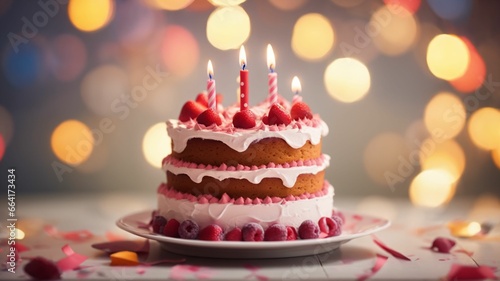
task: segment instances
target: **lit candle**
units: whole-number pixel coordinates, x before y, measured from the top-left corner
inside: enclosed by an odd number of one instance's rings
[[[276,66],[274,53],[271,45],[269,43],[267,46],[267,64],[269,68],[268,81],[269,97],[269,101],[271,105],[277,102],[277,73],[274,71]]]
[[[294,94],[292,101],[292,105],[293,104],[302,100],[301,96],[299,95],[301,91],[301,86],[300,81],[297,76],[294,76],[292,80],[292,86],[291,84],[292,91]]]
[[[244,46],[241,46],[239,56],[241,68],[240,73],[240,110],[242,111],[248,108],[248,97],[249,93],[248,76],[248,71],[246,68],[246,55],[245,51]]]
[[[213,78],[213,74],[214,76],[211,60],[208,61],[207,71],[209,79],[207,81],[208,104],[208,108],[215,110],[216,110],[217,105],[216,104],[216,90],[215,81]]]

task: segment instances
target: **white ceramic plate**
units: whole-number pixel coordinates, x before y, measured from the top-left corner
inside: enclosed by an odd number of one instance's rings
[[[349,212],[342,212],[345,217],[345,221],[342,233],[340,236],[307,240],[302,240],[270,242],[265,241],[259,242],[213,241],[190,240],[163,236],[152,232],[140,226],[148,223],[151,217],[152,211],[144,211],[123,217],[117,221],[117,226],[129,232],[142,237],[158,241],[165,250],[178,254],[202,257],[246,259],[255,258],[281,258],[321,254],[337,249],[342,244],[354,239],[371,234],[386,228],[390,225],[390,221],[372,216],[356,214]]]

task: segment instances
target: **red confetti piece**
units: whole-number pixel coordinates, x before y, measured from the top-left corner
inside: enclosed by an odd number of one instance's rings
[[[62,249],[63,253],[67,256],[61,259],[56,263],[61,272],[78,268],[87,258],[86,256],[76,253],[75,253],[69,245],[66,245],[62,247]]]
[[[446,277],[447,280],[471,280],[492,279],[496,279],[494,271],[495,269],[491,267],[485,266],[477,266],[479,267],[471,266],[466,266],[457,264],[453,264],[451,268]]]
[[[411,261],[411,259],[399,252],[393,249],[386,245],[376,238],[376,236],[372,236],[374,243],[393,256],[397,258],[409,261]]]
[[[436,251],[442,253],[449,253],[451,249],[455,246],[456,242],[454,240],[442,237],[437,237],[433,242],[431,247],[430,248],[431,250]]]
[[[28,262],[24,268],[24,272],[35,279],[40,280],[52,280],[61,278],[61,271],[54,262],[45,258],[41,257],[35,257]]]
[[[383,255],[377,254],[376,257],[376,259],[373,267],[367,272],[359,276],[358,276],[357,280],[359,281],[363,281],[371,277],[379,271],[384,265],[387,261],[388,259],[389,258]]]
[[[94,236],[90,231],[86,230],[69,231],[67,232],[59,231],[55,226],[51,225],[47,225],[43,227],[46,234],[54,238],[68,240],[75,242],[81,242],[85,241],[94,237]]]
[[[138,253],[149,253],[149,240],[137,241],[125,240],[123,241],[118,241],[99,243],[93,244],[91,245],[94,249],[101,250],[109,254],[117,252],[126,251],[130,251]]]
[[[254,276],[257,280],[263,281],[266,281],[270,279],[266,276],[258,273],[258,272],[260,269],[260,267],[252,265],[245,265],[244,267],[251,272],[251,273],[244,278],[245,279],[253,279]]]

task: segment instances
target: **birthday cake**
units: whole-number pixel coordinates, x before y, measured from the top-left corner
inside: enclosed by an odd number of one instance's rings
[[[240,106],[236,105],[224,108],[219,104],[216,110],[207,107],[207,94],[199,94],[196,101],[189,101],[183,106],[179,119],[167,121],[167,130],[172,142],[172,153],[163,160],[162,166],[168,180],[158,187],[158,208],[152,221],[153,231],[163,235],[188,239],[241,241],[284,240],[306,239],[339,235],[341,222],[336,215],[332,217],[334,188],[323,178],[325,170],[329,165],[330,156],[321,153],[322,137],[328,134],[328,127],[317,114],[312,114],[310,109],[301,99],[291,104],[280,97],[276,103],[263,102],[259,105],[240,111]]]
[[[334,189],[324,178],[325,169],[329,166],[329,156],[321,153],[322,138],[328,134],[328,127],[317,114],[313,114],[308,106],[299,95],[301,82],[295,77],[291,84],[295,94],[291,104],[277,94],[277,75],[274,71],[275,63],[272,47],[268,44],[268,63],[270,72],[268,76],[269,97],[257,106],[249,107],[248,72],[244,47],[240,47],[240,87],[238,104],[224,108],[221,104],[221,96],[216,94],[212,63],[208,62],[207,93],[201,93],[193,100],[188,101],[183,105],[178,119],[167,121],[167,131],[171,139],[172,153],[163,159],[162,166],[166,174],[166,182],[158,187],[158,208],[153,214],[151,222],[153,232],[171,237],[217,241],[278,241],[302,239],[311,239],[340,235],[342,219],[333,214],[333,203]]]

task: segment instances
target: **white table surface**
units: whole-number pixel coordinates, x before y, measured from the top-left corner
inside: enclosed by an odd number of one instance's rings
[[[164,264],[147,267],[118,267],[109,265],[110,259],[106,254],[94,249],[89,245],[108,241],[109,236],[118,236],[128,240],[135,240],[139,238],[116,227],[114,222],[121,217],[136,212],[155,208],[155,199],[154,195],[134,194],[95,194],[91,195],[55,196],[17,196],[17,214],[19,228],[26,232],[26,237],[19,241],[31,249],[20,254],[26,258],[41,256],[55,260],[62,258],[61,246],[70,244],[74,251],[89,257],[83,264],[85,270],[66,271],[62,275],[62,280],[195,280],[199,279],[212,280],[331,280],[355,280],[373,267],[377,253],[388,257],[387,263],[369,280],[443,280],[453,264],[476,266],[481,265],[496,267],[495,275],[500,276],[500,243],[498,226],[484,240],[459,239],[451,236],[444,224],[453,219],[473,219],[485,221],[500,218],[500,206],[493,204],[486,206],[474,205],[472,200],[454,200],[448,206],[435,209],[416,208],[405,200],[392,200],[376,197],[357,199],[336,197],[336,206],[341,210],[347,210],[391,219],[392,227],[375,234],[379,239],[392,248],[408,256],[412,261],[397,259],[376,245],[371,236],[355,239],[343,245],[337,250],[322,255],[279,259],[246,260],[198,258],[173,254],[162,250],[157,242],[151,242],[148,261],[185,258],[185,262],[177,264]],[[95,236],[79,243],[49,236],[44,230],[45,225],[53,226],[62,231],[88,230]],[[426,249],[438,235],[456,239],[457,244],[450,254],[437,253]],[[19,263],[15,274],[4,271],[0,272],[0,280],[25,280],[30,278],[21,270],[27,259]],[[6,218],[2,217],[1,235],[4,239],[8,234],[5,226]],[[2,242],[2,260],[7,250]],[[473,255],[468,255],[459,249],[470,251]]]

